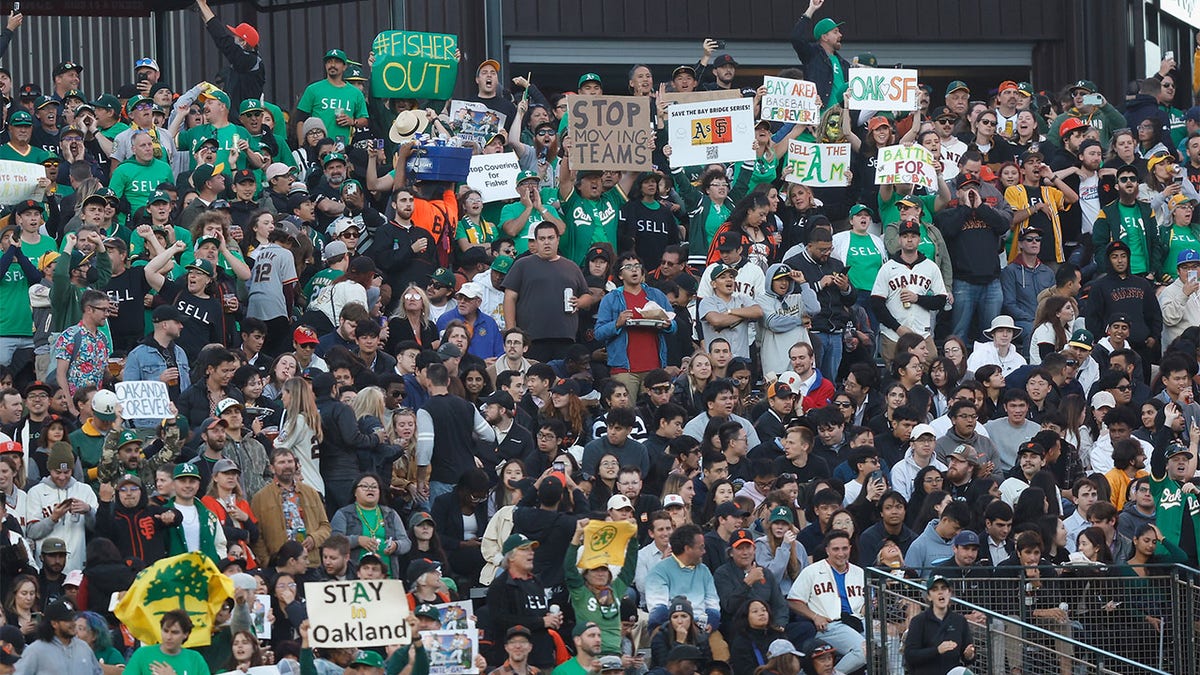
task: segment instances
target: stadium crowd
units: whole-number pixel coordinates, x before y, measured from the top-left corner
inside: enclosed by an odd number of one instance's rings
[[[727,90],[759,102],[764,92],[710,39],[696,62],[663,73],[635,64],[626,84],[582,73],[573,91],[550,95],[490,59],[474,65],[476,89],[455,94],[504,115],[509,127],[474,145],[475,153],[515,152],[519,199],[488,203],[466,185],[420,177],[422,145],[452,135],[442,102],[371,98],[368,46],[324,51],[322,77],[285,100],[267,102],[258,30],[226,24],[201,0],[197,16],[225,59],[215,83],[167,83],[153,57],[137,60],[116,93],[79,92],[82,64],[65,59],[50,73],[0,73],[6,112],[0,159],[44,166],[43,198],[10,205],[0,221],[0,619],[0,673],[216,673],[274,663],[282,673],[429,673],[422,646],[310,650],[304,581],[402,578],[418,630],[439,618],[432,604],[474,599],[483,673],[780,674],[866,672],[865,567],[880,567],[927,581],[929,607],[906,622],[902,650],[908,673],[946,673],[976,661],[972,634],[987,628],[949,602],[978,579],[1032,579],[1032,616],[1058,628],[1087,621],[1061,608],[1054,581],[1085,573],[1132,579],[1122,615],[1138,640],[1155,641],[1167,618],[1139,604],[1136,580],[1148,564],[1199,564],[1200,500],[1196,483],[1200,330],[1200,108],[1174,109],[1175,60],[1124,92],[1101,92],[1089,81],[922,87],[920,109],[908,115],[844,109],[848,72],[877,58],[841,54],[842,27],[812,0],[790,34],[798,58],[778,75],[814,82],[825,105],[819,126],[758,122],[753,161],[670,169],[663,93]],[[185,612],[163,615],[161,644],[139,646],[114,616],[111,602],[145,565],[199,550],[237,583],[206,648],[182,649],[192,625]],[[656,167],[644,173],[574,169],[567,158],[567,96],[609,93],[654,98]],[[783,171],[788,139],[851,143],[850,187],[804,186]],[[937,158],[937,189],[874,183],[879,148],[918,143]],[[622,566],[576,567],[586,523],[599,519],[636,524]],[[124,414],[115,382],[164,382],[171,414],[160,420]],[[260,640],[246,619],[256,593],[270,596],[272,627]],[[9,16],[0,50],[21,39],[22,14]],[[993,672],[1022,672],[1020,649],[992,664]]]

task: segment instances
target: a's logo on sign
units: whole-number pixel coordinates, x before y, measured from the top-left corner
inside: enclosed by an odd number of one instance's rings
[[[616,537],[616,528],[611,525],[607,525],[595,532],[591,539],[589,546],[594,551],[600,551],[609,545]]]
[[[727,116],[697,119],[693,121],[691,143],[693,145],[707,145],[733,142],[731,118]]]

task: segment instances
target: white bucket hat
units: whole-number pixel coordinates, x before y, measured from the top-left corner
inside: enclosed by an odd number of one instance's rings
[[[1021,327],[1016,326],[1013,320],[1010,316],[1001,314],[995,317],[992,321],[990,326],[987,330],[983,331],[984,335],[991,339],[994,331],[1001,328],[1007,328],[1012,330],[1014,339],[1020,335],[1022,331]]]

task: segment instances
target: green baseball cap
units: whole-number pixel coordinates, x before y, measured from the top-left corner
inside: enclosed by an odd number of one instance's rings
[[[193,153],[199,150],[203,145],[211,143],[219,149],[219,141],[216,137],[201,135],[193,140],[191,150]]]
[[[1028,97],[1032,97],[1034,93],[1034,89],[1032,84],[1028,82],[1020,82],[1017,89],[1020,94]]]
[[[33,118],[26,110],[17,110],[9,117],[9,126],[33,126]]]
[[[244,115],[250,112],[257,111],[265,111],[265,107],[260,99],[254,98],[249,98],[242,101],[239,106],[239,115]]]
[[[203,259],[198,259],[187,265],[185,269],[198,271],[210,277],[210,278],[215,276],[215,270],[211,261]],[[216,241],[210,238],[201,239],[201,243],[208,241]]]
[[[778,506],[771,510],[769,518],[769,522],[786,522],[794,525],[794,517],[791,509],[786,506]]]
[[[132,111],[137,106],[143,103],[147,103],[153,105],[153,101],[147,97],[144,97],[140,95],[135,95],[127,100],[126,105],[126,111]]]
[[[958,80],[954,80],[949,83],[945,91],[945,95],[947,96],[956,91],[960,90],[965,90],[970,94],[970,89],[964,81]]]
[[[231,103],[230,99],[227,93],[219,89],[214,89],[200,96],[203,99],[214,99],[223,103],[226,107],[230,107]]]
[[[186,462],[177,465],[174,469],[173,474],[173,478],[177,479],[183,477],[192,477],[200,479],[200,474],[196,465],[190,462]]]
[[[1081,79],[1072,84],[1069,88],[1069,92],[1073,92],[1079,89],[1084,89],[1090,93],[1097,93],[1098,88],[1094,82]]]
[[[514,261],[512,257],[505,255],[498,255],[493,261],[490,267],[491,270],[497,271],[503,274],[507,274],[511,267]]]
[[[162,203],[170,203],[171,200],[169,195],[164,190],[156,190],[147,201],[147,204]]]
[[[526,535],[518,533],[514,533],[507,538],[503,544],[502,553],[505,555],[519,548],[530,547],[537,548],[539,541],[529,539]]]
[[[115,95],[108,93],[103,93],[95,100],[91,104],[95,109],[118,110],[120,107],[120,101]]]
[[[384,662],[382,656],[376,652],[364,650],[359,650],[350,666],[362,665],[372,668],[384,668]]]
[[[121,432],[118,438],[117,445],[116,447],[119,449],[124,446],[131,443],[141,443],[141,439],[135,431],[131,429],[126,429]]]
[[[849,212],[849,216],[853,217],[859,213],[864,212],[864,211],[873,216],[873,212],[868,206],[861,204],[856,204],[850,208]]]
[[[430,276],[430,280],[444,286],[448,286],[453,290],[456,286],[456,278],[452,270],[445,268],[437,268]]]
[[[346,54],[343,50],[334,48],[336,49],[331,49],[326,52],[323,57],[323,61],[334,59],[341,60],[344,64],[349,61]]]
[[[818,40],[825,34],[842,25],[842,22],[836,22],[830,18],[825,18],[816,23],[813,29],[813,39]]]
[[[198,166],[193,170],[191,178],[191,183],[194,188],[198,189],[202,186],[214,176],[225,172],[225,167],[223,163],[219,163],[215,165],[211,164],[202,164]]]
[[[599,75],[592,72],[588,72],[581,76],[578,81],[577,87],[581,87],[584,83],[593,81],[597,83],[602,85],[602,81]]]
[[[360,65],[352,65],[348,67],[343,79],[347,81],[367,81],[367,78],[363,69]]]
[[[541,178],[537,171],[527,170],[519,173],[516,180],[517,185],[527,180],[536,180],[540,182]]]
[[[329,152],[324,158],[322,162],[322,166],[325,166],[334,161],[340,161],[347,164],[347,159],[345,154],[338,152]]]
[[[737,272],[738,274],[737,268],[726,265],[722,263],[716,263],[711,269],[709,275],[710,280],[715,280],[725,273],[732,273],[736,278]]]

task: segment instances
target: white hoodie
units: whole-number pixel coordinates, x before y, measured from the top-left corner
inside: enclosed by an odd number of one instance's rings
[[[50,536],[64,540],[68,553],[65,571],[81,570],[86,562],[86,529],[94,526],[98,505],[98,501],[95,492],[85,484],[70,478],[63,489],[55,485],[49,475],[28,490],[28,502],[26,535],[38,545],[38,558],[42,542]],[[77,499],[87,504],[91,509],[85,514],[67,512],[56,524],[51,518],[51,513],[56,505],[70,498]]]

